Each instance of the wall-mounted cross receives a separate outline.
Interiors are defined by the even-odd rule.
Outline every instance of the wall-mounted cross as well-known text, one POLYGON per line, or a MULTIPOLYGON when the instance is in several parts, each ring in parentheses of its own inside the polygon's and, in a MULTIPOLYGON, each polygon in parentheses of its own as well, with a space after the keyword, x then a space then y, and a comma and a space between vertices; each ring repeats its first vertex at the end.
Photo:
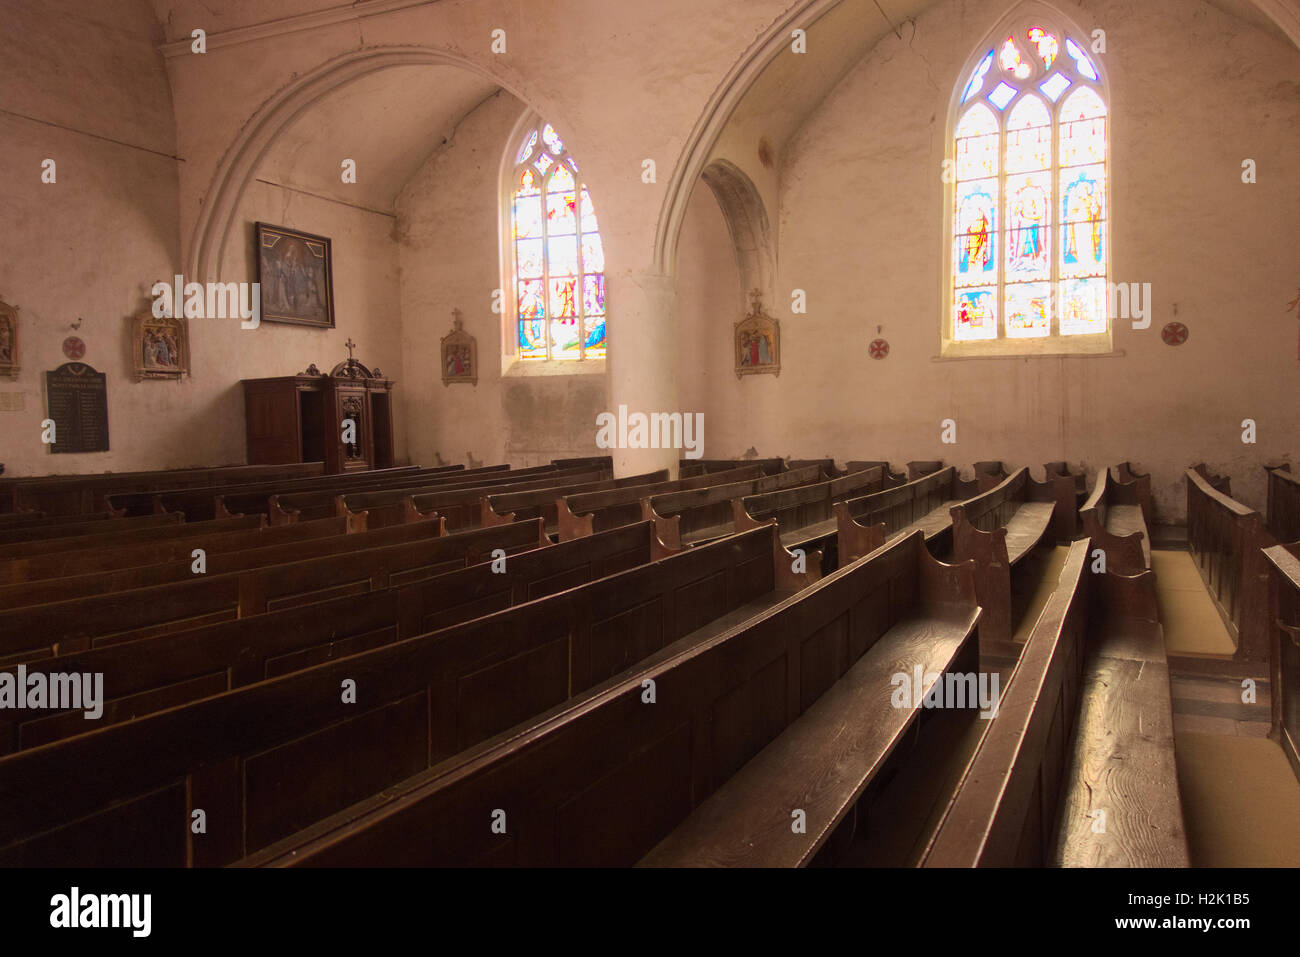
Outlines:
POLYGON ((460 329, 463 325, 463 316, 462 311, 458 308, 454 308, 451 312, 453 317, 453 324, 456 329, 460 329))
POLYGON ((353 357, 353 351, 356 345, 349 337, 344 346, 348 349, 349 353, 349 359, 351 360, 353 357))
POLYGON ((753 314, 759 314, 762 310, 761 306, 762 294, 761 290, 757 288, 750 291, 750 295, 753 306, 753 314))

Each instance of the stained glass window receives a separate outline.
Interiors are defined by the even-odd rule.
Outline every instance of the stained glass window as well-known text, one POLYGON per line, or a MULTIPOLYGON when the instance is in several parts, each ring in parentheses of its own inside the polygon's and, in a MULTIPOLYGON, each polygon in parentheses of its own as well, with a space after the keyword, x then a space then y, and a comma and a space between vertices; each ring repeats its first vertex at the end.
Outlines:
POLYGON ((604 358, 606 349, 605 324, 606 311, 604 251, 591 198, 578 176, 578 167, 552 124, 540 123, 522 136, 512 180, 511 211, 512 267, 518 335, 518 354, 521 359, 579 360, 604 358))
POLYGON ((1097 71, 1084 46, 1049 25, 1031 21, 1003 36, 964 79, 954 130, 954 170, 951 310, 953 340, 1023 339, 1107 332, 1108 327, 1107 110, 1097 71))

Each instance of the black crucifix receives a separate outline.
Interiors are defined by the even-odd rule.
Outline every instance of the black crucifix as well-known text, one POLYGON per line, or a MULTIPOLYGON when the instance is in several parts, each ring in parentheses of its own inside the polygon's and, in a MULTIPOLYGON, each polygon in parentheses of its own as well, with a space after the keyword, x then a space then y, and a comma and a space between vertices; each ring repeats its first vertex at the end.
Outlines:
POLYGON ((348 349, 349 353, 349 360, 353 360, 353 351, 356 345, 349 337, 344 346, 348 349))

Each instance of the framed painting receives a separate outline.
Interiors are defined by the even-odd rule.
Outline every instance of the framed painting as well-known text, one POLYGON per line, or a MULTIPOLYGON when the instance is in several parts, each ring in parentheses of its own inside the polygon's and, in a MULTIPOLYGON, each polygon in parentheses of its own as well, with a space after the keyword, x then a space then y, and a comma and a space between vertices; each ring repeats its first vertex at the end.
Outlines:
POLYGON ((477 357, 476 338, 463 330, 463 320, 459 309, 454 309, 453 314, 453 329, 448 335, 441 338, 442 378, 444 386, 457 382, 475 385, 477 381, 477 357))
POLYGON ((179 379, 189 372, 189 347, 187 321, 183 318, 155 317, 151 309, 143 309, 133 318, 132 335, 132 345, 136 380, 151 379, 179 379))
POLYGON ((260 286, 262 321, 296 324, 324 328, 334 328, 335 320, 332 293, 332 255, 330 239, 283 227, 257 222, 256 227, 257 273, 260 286))
POLYGON ((12 378, 17 376, 20 370, 18 344, 18 309, 0 300, 0 376, 12 378))
POLYGON ((761 374, 779 375, 781 367, 780 358, 780 332, 779 321, 764 313, 760 295, 756 292, 752 294, 753 308, 748 316, 735 324, 734 334, 735 371, 738 378, 748 375, 761 374))

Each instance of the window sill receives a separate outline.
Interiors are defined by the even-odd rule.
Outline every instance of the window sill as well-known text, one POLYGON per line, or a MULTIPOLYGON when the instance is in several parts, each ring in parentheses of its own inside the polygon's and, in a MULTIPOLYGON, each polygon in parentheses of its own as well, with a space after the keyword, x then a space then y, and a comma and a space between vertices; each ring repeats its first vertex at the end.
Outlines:
POLYGON ((533 378, 563 376, 604 376, 607 372, 605 359, 572 360, 521 360, 513 356, 502 356, 502 378, 533 378))
POLYGON ((1076 357, 1091 358, 1124 356, 1124 351, 1115 349, 1110 333, 1067 338, 1012 340, 1003 339, 993 340, 965 341, 942 340, 940 354, 932 357, 932 361, 942 361, 968 359, 1020 359, 1076 357))

